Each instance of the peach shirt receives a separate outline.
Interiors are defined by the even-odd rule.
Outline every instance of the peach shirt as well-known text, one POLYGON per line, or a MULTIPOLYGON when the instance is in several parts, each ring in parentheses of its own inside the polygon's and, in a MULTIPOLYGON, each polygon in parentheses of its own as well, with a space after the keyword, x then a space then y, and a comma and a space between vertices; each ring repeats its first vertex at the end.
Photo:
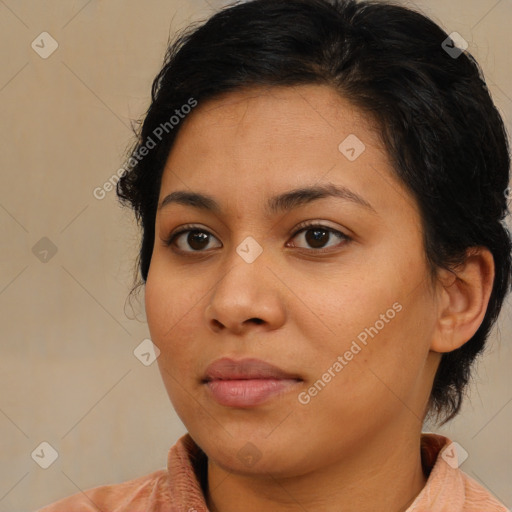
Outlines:
MULTIPOLYGON (((187 433, 169 450, 166 469, 158 470, 148 475, 118 484, 100 486, 68 497, 38 510, 39 512, 208 512, 201 484, 206 481, 207 460, 205 455, 187 433)), ((457 467, 455 450, 449 439, 440 435, 423 432, 421 441, 422 464, 428 479, 425 486, 406 512, 509 512, 507 508, 491 495, 487 490, 457 467)))

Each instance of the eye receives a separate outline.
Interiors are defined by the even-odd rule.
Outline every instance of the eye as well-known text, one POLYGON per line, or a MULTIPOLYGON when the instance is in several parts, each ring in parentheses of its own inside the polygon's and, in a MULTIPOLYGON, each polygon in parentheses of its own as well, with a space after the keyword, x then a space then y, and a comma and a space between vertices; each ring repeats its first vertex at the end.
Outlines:
POLYGON ((301 234, 300 238, 312 247, 311 251, 316 252, 328 252, 324 250, 324 245, 331 240, 338 243, 333 246, 347 243, 352 240, 349 236, 339 231, 320 224, 310 223, 302 224, 302 228, 294 233, 293 238, 294 238, 301 234))
MULTIPOLYGON (((198 253, 205 252, 204 249, 208 249, 212 239, 217 239, 210 232, 195 225, 186 225, 182 227, 183 228, 162 241, 166 247, 173 245, 177 247, 177 252, 190 253, 198 253), (187 234, 187 237, 182 236, 187 234)), ((306 250, 313 252, 326 252, 323 246, 331 240, 339 243, 335 245, 346 244, 352 240, 349 236, 339 231, 320 224, 310 223, 301 224, 301 229, 294 232, 292 239, 302 235, 302 239, 312 247, 306 250)))
POLYGON ((201 250, 208 248, 211 237, 216 238, 206 230, 194 225, 186 225, 179 231, 172 234, 166 239, 163 242, 165 246, 176 245, 181 252, 205 252, 201 250), (186 245, 192 249, 192 251, 186 249, 186 245), (183 237, 181 236, 188 233, 188 237, 183 237), (180 241, 182 245, 180 248, 180 241), (181 237, 184 240, 180 240, 181 237))

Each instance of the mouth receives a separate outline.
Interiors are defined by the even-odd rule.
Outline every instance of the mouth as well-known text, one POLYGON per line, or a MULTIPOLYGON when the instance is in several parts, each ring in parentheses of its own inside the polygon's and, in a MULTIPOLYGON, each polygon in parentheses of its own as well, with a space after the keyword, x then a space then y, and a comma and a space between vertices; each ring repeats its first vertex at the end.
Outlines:
POLYGON ((240 407, 244 408, 251 407, 264 403, 275 397, 295 389, 303 380, 296 374, 290 373, 259 359, 245 359, 236 361, 228 358, 222 358, 209 365, 202 381, 212 398, 221 405, 232 407, 240 407))
POLYGON ((299 375, 287 372, 267 362, 258 359, 248 358, 237 361, 229 358, 222 358, 215 361, 207 367, 203 381, 207 382, 215 380, 242 380, 265 379, 295 379, 302 380, 299 375))

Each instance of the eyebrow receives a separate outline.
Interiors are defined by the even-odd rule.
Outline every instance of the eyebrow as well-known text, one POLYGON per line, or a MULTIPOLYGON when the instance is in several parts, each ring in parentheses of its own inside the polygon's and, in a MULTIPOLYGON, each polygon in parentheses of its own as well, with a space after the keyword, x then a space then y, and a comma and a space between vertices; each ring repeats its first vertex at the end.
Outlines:
MULTIPOLYGON (((273 215, 292 210, 317 200, 329 197, 339 198, 353 203, 363 207, 371 212, 376 213, 372 205, 360 196, 344 186, 337 186, 331 183, 299 188, 271 197, 268 201, 266 207, 266 212, 273 215)), ((220 214, 221 210, 219 203, 212 197, 202 193, 178 190, 169 194, 159 203, 158 211, 172 203, 179 204, 220 214)))

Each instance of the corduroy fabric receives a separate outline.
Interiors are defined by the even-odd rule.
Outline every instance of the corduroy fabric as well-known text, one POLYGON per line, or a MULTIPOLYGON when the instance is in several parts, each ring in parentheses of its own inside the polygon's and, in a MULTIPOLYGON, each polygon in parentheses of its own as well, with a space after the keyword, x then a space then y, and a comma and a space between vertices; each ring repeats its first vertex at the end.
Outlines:
MULTIPOLYGON (((162 469, 141 477, 118 484, 100 486, 68 497, 38 510, 37 512, 208 512, 203 492, 202 483, 206 474, 207 460, 205 455, 187 433, 179 439, 169 450, 166 470, 162 469)), ((421 448, 423 468, 428 476, 427 483, 406 512, 511 512, 478 483, 458 468, 456 463, 454 447, 449 439, 438 434, 424 433, 421 440, 421 448)))

